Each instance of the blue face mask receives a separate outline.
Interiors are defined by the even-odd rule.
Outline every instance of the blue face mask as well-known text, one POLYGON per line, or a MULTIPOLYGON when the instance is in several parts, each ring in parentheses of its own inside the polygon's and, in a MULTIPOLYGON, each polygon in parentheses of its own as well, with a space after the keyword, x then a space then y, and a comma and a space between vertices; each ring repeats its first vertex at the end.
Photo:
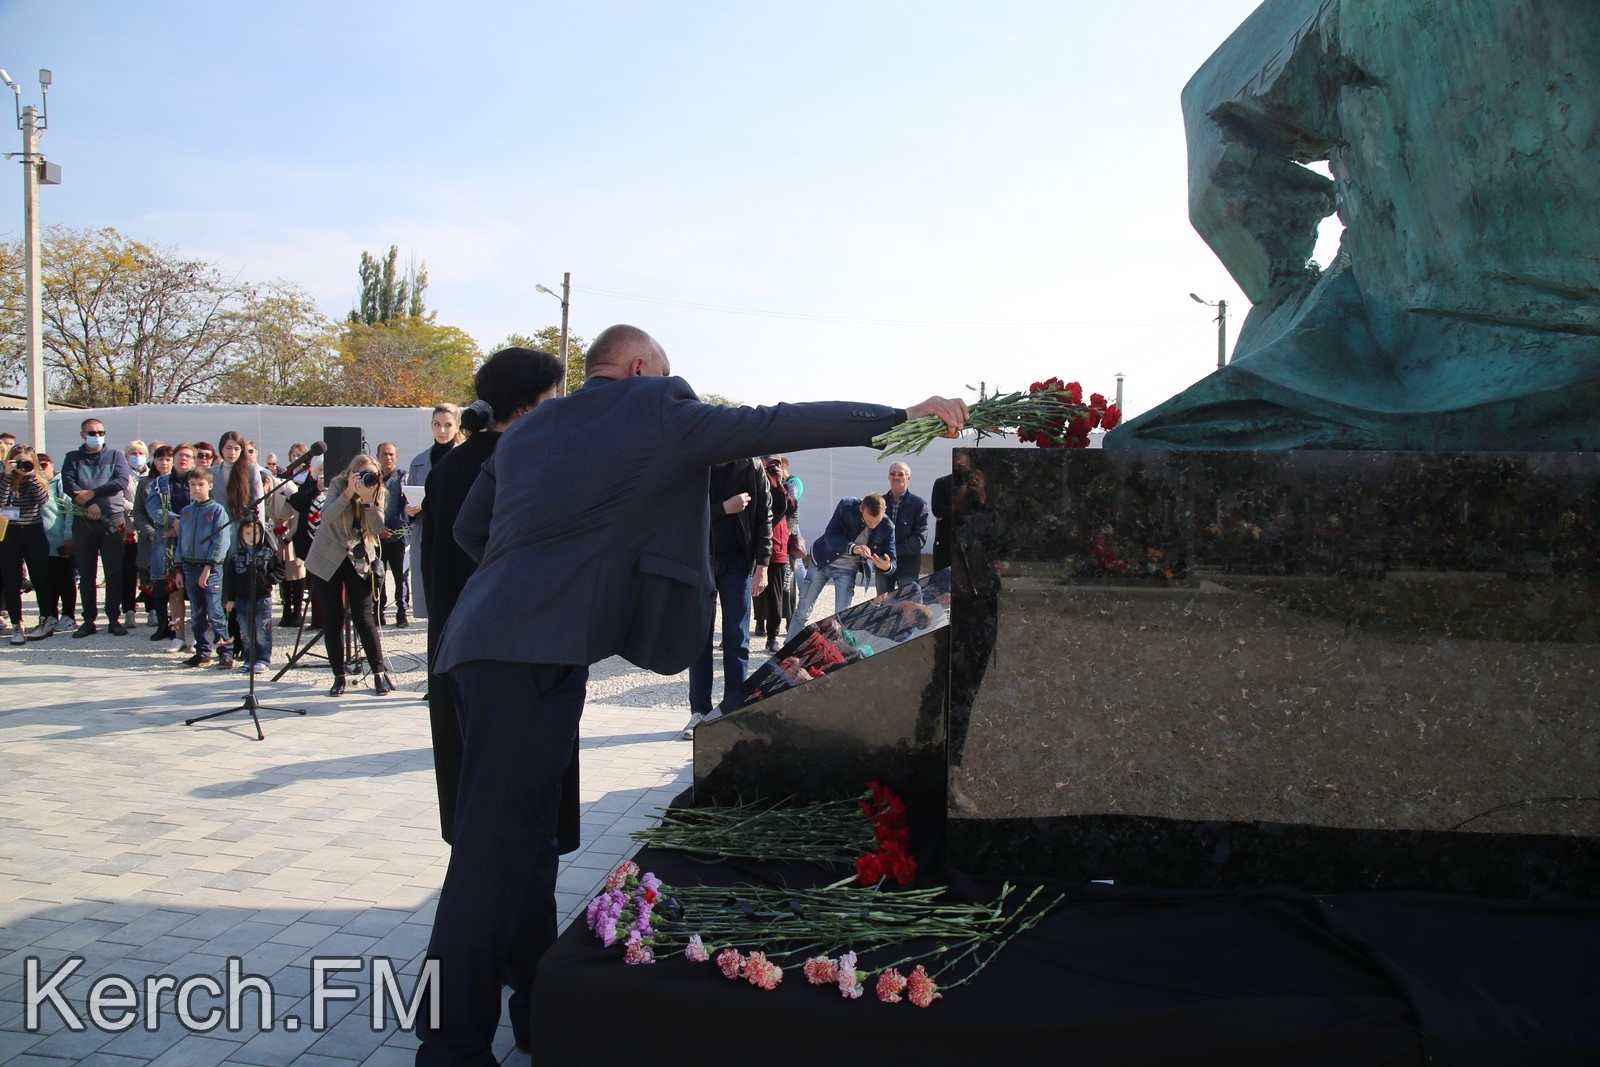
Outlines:
POLYGON ((142 469, 146 463, 146 457, 139 455, 132 455, 127 457, 130 466, 137 469, 142 469))
POLYGON ((98 449, 104 445, 106 438, 104 434, 87 434, 84 439, 86 445, 91 449, 98 449))

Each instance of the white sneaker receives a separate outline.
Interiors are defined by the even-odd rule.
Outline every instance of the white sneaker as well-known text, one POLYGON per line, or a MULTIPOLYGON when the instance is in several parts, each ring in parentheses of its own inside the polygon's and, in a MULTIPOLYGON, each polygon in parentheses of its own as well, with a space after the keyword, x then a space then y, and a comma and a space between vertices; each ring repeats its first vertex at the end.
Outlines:
POLYGON ((3 617, 0 617, 0 637, 10 633, 12 629, 11 625, 8 620, 3 617))
POLYGON ((8 626, 11 631, 9 640, 9 644, 16 646, 25 645, 27 640, 25 633, 20 626, 12 629, 8 626))
POLYGON ((26 640, 33 641, 45 639, 53 635, 55 631, 53 620, 40 620, 26 635, 26 640))
POLYGON ((138 625, 136 620, 138 614, 133 610, 129 610, 125 612, 124 621, 124 626, 130 629, 134 628, 138 625))
POLYGON ((167 652, 178 652, 185 651, 187 647, 186 643, 182 640, 178 638, 174 638, 167 642, 165 647, 167 652))
POLYGON ((699 724, 706 720, 707 716, 703 713, 697 712, 693 712, 681 735, 683 740, 693 740, 695 729, 699 724))
POLYGON ((54 623, 54 629, 57 633, 74 631, 78 625, 76 617, 69 614, 68 616, 57 618, 54 623))
POLYGON ((256 661, 251 667, 252 673, 258 675, 265 674, 268 669, 268 664, 264 661, 256 661))

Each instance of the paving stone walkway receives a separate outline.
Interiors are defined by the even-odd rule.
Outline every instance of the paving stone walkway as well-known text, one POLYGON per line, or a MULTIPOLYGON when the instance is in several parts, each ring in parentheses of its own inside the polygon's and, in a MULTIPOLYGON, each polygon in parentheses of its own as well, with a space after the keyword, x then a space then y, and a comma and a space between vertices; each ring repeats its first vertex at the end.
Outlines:
MULTIPOLYGON (((428 723, 420 673, 396 677, 402 691, 381 699, 355 684, 341 699, 326 698, 327 668, 290 671, 281 684, 263 685, 262 700, 308 709, 306 717, 262 713, 267 739, 258 743, 246 714, 185 727, 182 719, 236 703, 246 683, 240 672, 121 669, 105 635, 83 642, 83 656, 30 655, 35 645, 0 657, 0 1064, 23 1067, 239 1064, 260 1067, 398 1067, 411 1064, 416 1042, 391 1013, 377 1030, 371 1024, 374 984, 387 1006, 386 966, 402 999, 413 991, 448 855, 438 831, 428 723), (227 1003, 202 983, 226 981, 231 958, 240 973, 268 978, 274 995, 271 1028, 259 1025, 260 994, 246 993, 237 1027, 199 1025, 227 1003), (46 986, 75 958, 82 963, 54 984, 78 1028, 47 1002, 32 1027, 27 1017, 28 967, 38 967, 34 986, 46 986), (173 988, 155 989, 156 1011, 147 1011, 147 979, 163 975, 190 982, 193 1019, 178 1017, 173 988), (360 959, 362 968, 332 973, 314 998, 312 959, 360 959), (103 998, 105 1027, 90 1020, 89 991, 97 980, 103 998), (119 991, 109 975, 128 979, 135 1007, 115 1007, 119 991)), ((607 872, 634 847, 628 837, 690 783, 691 745, 680 739, 681 710, 590 704, 583 723, 584 850, 563 859, 558 889, 565 922, 580 913, 607 872)), ((524 1063, 503 1023, 496 1049, 505 1063, 524 1063)))

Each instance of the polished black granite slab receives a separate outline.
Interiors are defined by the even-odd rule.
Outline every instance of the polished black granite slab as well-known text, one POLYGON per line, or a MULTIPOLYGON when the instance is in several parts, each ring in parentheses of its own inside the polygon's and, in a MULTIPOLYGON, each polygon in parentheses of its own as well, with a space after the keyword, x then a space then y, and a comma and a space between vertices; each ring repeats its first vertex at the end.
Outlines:
POLYGON ((1600 700, 1600 454, 1276 453, 1121 453, 983 449, 957 451, 950 703, 950 846, 956 861, 980 870, 1031 870, 1168 885, 1286 884, 1326 888, 1410 887, 1514 895, 1600 896, 1595 860, 1600 839, 1600 700))
POLYGON ((838 799, 863 793, 869 781, 879 780, 897 789, 915 811, 943 813, 946 771, 944 694, 936 664, 943 659, 942 629, 855 660, 847 666, 699 725, 695 731, 693 802, 697 805, 789 796, 801 801, 838 799))
POLYGON ((764 700, 920 637, 936 633, 948 625, 950 602, 950 571, 946 568, 850 607, 838 614, 807 625, 750 675, 742 692, 740 707, 764 700))

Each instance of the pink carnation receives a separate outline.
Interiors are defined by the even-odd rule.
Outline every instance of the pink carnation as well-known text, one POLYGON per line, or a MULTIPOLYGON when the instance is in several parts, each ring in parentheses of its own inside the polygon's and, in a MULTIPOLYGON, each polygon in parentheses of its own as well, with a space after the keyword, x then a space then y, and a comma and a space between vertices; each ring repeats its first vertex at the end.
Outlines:
POLYGON ((914 970, 907 981, 909 990, 908 999, 916 1006, 923 1008, 929 1007, 934 1000, 943 997, 933 980, 920 963, 914 970))
POLYGON ((880 975, 876 987, 876 993, 880 1001, 888 1003, 898 1003, 902 1000, 901 995, 907 984, 907 981, 895 968, 886 968, 880 975))
POLYGON ((655 962, 654 952, 650 945, 641 940, 630 940, 627 944, 624 958, 624 962, 629 965, 640 965, 651 964, 655 962))
POLYGON ((619 865, 606 879, 604 887, 607 892, 614 892, 623 888, 629 880, 639 875, 640 869, 635 861, 629 860, 619 865))
POLYGON ((728 948, 718 953, 715 960, 717 966, 726 978, 733 979, 738 978, 745 963, 745 958, 736 949, 728 948))
POLYGON ((860 983, 865 975, 857 971, 855 966, 857 959, 855 952, 849 952, 842 955, 838 962, 838 983, 841 996, 852 999, 859 998, 862 994, 860 983))
POLYGON ((820 956, 807 959, 803 966, 803 972, 809 983, 814 985, 833 984, 837 982, 839 977, 839 963, 825 956, 820 956))
POLYGON ((745 963, 744 974, 750 983, 769 991, 775 989, 782 981, 782 968, 768 960, 763 951, 751 952, 745 963))
POLYGON ((685 950, 685 958, 691 962, 706 962, 710 957, 699 934, 691 936, 685 950))

